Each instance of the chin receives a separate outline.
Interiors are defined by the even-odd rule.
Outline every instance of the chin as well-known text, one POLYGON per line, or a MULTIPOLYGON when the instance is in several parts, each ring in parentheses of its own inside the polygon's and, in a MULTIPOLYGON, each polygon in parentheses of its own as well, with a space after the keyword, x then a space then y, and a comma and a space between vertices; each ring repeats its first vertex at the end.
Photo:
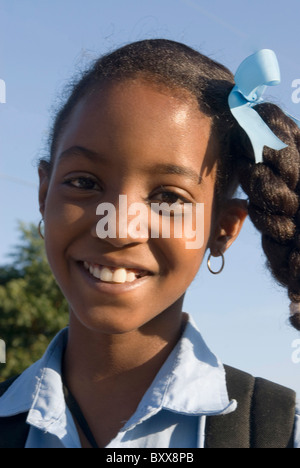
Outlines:
POLYGON ((103 311, 103 308, 100 309, 96 307, 82 312, 75 312, 72 310, 70 314, 70 326, 83 327, 87 330, 106 335, 119 335, 132 332, 142 327, 147 321, 143 322, 140 315, 137 317, 133 317, 132 311, 122 313, 119 308, 115 310, 103 311))

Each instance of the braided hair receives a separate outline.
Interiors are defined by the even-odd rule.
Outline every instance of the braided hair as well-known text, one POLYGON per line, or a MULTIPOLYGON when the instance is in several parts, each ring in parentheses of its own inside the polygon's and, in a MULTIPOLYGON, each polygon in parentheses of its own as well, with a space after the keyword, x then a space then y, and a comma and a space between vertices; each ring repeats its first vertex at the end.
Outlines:
POLYGON ((102 85, 108 82, 139 78, 176 90, 185 90, 197 99, 199 110, 211 118, 213 135, 219 141, 220 151, 217 168, 215 195, 217 209, 222 209, 222 201, 233 196, 239 184, 248 196, 248 206, 250 219, 262 235, 262 246, 267 258, 267 264, 273 276, 279 283, 287 288, 289 298, 292 302, 290 320, 292 325, 300 331, 300 209, 299 204, 300 182, 300 129, 278 106, 268 103, 258 104, 255 109, 271 129, 288 147, 280 151, 265 147, 263 155, 264 162, 256 164, 251 144, 247 135, 232 116, 227 102, 229 94, 234 85, 234 77, 227 68, 185 45, 177 42, 163 39, 141 41, 129 44, 97 59, 87 71, 76 82, 71 84, 67 100, 57 114, 53 124, 49 142, 49 158, 39 161, 51 173, 58 140, 69 120, 72 112, 76 105, 83 97, 96 91, 102 85))
POLYGON ((241 162, 239 173, 240 184, 249 198, 249 215, 254 225, 262 233, 262 246, 267 258, 268 267, 278 282, 287 288, 288 294, 291 301, 290 313, 290 322, 296 329, 300 330, 300 278, 300 208, 299 204, 300 184, 300 131, 297 125, 276 106, 272 104, 265 103, 257 106, 257 110, 264 120, 279 138, 289 146, 280 151, 276 151, 269 148, 264 149, 264 162, 260 164, 241 162))

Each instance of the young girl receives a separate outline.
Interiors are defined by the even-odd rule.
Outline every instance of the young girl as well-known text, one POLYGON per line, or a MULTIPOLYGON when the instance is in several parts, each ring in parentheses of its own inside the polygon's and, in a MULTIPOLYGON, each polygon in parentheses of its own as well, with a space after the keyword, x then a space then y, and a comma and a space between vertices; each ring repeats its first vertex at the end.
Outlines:
MULTIPOLYGON (((300 317, 296 305, 300 300, 299 202, 300 132, 298 126, 275 105, 263 103, 250 110, 287 145, 284 149, 263 148, 263 162, 255 162, 254 143, 247 135, 248 126, 238 122, 236 105, 230 107, 228 100, 235 84, 234 77, 226 68, 184 45, 166 40, 147 40, 128 45, 99 59, 74 86, 67 101, 58 114, 53 127, 49 160, 41 160, 39 167, 40 184, 39 201, 44 224, 45 247, 52 271, 69 304, 70 316, 69 326, 57 335, 42 358, 12 382, 5 383, 0 400, 0 440, 4 446, 44 447, 173 448, 254 446, 251 423, 244 438, 245 403, 246 393, 241 386, 247 375, 224 367, 207 347, 189 315, 181 310, 185 293, 198 271, 206 251, 210 252, 208 266, 212 273, 211 257, 222 257, 237 237, 248 212, 254 224, 262 232, 262 242, 271 270, 278 281, 287 286, 295 313, 290 320, 300 329, 300 317), (204 207, 203 242, 198 248, 187 248, 187 235, 151 236, 150 225, 148 237, 116 223, 115 236, 99 236, 99 205, 105 203, 114 206, 117 219, 123 214, 120 195, 125 195, 128 208, 137 202, 151 213, 154 203, 164 203, 164 212, 158 214, 161 221, 168 215, 172 226, 185 203, 190 205, 194 215, 200 203, 204 207), (249 202, 232 198, 240 183, 249 198, 249 202), (230 422, 230 430, 216 430, 216 425, 230 422), (242 416, 234 431, 233 417, 236 413, 242 416), (238 383, 233 388, 232 371, 238 383), (228 432, 232 441, 223 437, 228 432)), ((267 408, 273 394, 278 396, 276 405, 268 412, 276 418, 272 422, 261 416, 265 445, 279 445, 297 447, 299 441, 293 397, 289 393, 289 415, 279 386, 271 386, 269 395, 262 391, 261 407, 267 408), (285 426, 288 417, 293 421, 285 426)), ((132 221, 132 213, 129 209, 126 215, 132 221)))

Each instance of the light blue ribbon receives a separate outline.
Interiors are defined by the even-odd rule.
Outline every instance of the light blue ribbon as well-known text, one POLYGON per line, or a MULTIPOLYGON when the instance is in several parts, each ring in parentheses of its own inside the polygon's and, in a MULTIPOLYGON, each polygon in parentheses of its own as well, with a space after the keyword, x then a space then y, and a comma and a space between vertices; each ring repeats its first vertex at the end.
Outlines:
MULTIPOLYGON (((263 147, 267 146, 276 150, 280 150, 287 147, 272 131, 255 110, 253 106, 259 103, 263 102, 262 96, 267 86, 279 85, 280 81, 280 72, 278 62, 275 53, 271 50, 267 49, 263 49, 246 58, 238 68, 235 77, 235 85, 228 97, 228 101, 231 112, 239 124, 246 132, 252 144, 256 163, 263 161, 263 147)), ((286 114, 291 118, 300 126, 300 121, 286 114)))

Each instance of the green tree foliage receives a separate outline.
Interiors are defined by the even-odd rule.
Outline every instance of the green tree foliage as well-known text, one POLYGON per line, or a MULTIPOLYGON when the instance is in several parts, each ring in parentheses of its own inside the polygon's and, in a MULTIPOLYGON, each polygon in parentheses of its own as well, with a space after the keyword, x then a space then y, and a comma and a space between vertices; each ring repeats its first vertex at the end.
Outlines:
POLYGON ((32 224, 27 225, 20 223, 20 242, 9 256, 12 260, 11 264, 0 267, 0 338, 6 342, 6 364, 0 364, 0 382, 19 373, 41 357, 50 341, 58 331, 68 324, 68 309, 67 304, 54 278, 47 261, 44 246, 44 241, 40 238, 36 226, 32 224))

